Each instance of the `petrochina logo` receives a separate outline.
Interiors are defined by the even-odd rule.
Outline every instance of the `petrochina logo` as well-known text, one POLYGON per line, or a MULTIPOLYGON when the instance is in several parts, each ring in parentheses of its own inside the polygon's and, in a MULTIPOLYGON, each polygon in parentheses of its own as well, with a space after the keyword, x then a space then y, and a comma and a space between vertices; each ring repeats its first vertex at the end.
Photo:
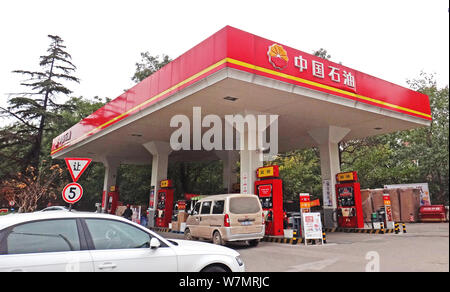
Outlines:
POLYGON ((280 70, 286 67, 288 63, 289 57, 288 59, 287 53, 282 46, 277 44, 272 44, 274 45, 269 46, 268 55, 269 61, 273 66, 275 68, 280 70))

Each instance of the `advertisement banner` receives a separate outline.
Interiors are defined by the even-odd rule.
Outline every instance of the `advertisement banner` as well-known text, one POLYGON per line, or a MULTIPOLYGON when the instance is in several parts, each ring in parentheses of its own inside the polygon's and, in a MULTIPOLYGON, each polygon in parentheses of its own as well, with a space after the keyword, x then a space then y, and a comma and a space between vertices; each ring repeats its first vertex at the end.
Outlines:
POLYGON ((322 229, 321 218, 320 213, 316 212, 314 213, 303 213, 302 216, 302 223, 305 241, 307 239, 323 239, 322 229))
POLYGON ((332 194, 331 185, 331 180, 323 180, 322 184, 323 194, 323 204, 325 207, 329 207, 333 206, 332 194))

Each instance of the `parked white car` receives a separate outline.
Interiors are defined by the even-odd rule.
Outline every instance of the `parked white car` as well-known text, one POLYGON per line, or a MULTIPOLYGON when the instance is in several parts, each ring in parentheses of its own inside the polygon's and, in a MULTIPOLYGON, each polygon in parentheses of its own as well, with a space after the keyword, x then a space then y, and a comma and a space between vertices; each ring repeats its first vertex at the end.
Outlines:
POLYGON ((56 211, 52 212, 39 212, 19 214, 11 214, 0 217, 0 271, 142 271, 205 272, 242 272, 246 270, 238 252, 228 248, 207 243, 181 240, 168 240, 142 226, 121 217, 106 214, 78 212, 56 211))

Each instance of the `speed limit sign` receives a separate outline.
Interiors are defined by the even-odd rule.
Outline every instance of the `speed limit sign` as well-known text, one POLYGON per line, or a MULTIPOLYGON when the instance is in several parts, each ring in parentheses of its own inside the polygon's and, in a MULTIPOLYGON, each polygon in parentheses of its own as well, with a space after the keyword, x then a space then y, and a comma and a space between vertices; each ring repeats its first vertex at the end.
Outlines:
POLYGON ((64 201, 70 204, 74 204, 80 200, 83 194, 83 190, 80 184, 76 183, 70 183, 65 186, 65 187, 62 192, 62 196, 64 201))

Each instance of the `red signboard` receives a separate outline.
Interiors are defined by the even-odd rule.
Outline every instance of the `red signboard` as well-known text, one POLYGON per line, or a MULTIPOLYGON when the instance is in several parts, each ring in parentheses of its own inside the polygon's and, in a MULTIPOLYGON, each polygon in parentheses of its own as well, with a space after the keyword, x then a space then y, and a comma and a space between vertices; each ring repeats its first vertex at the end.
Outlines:
POLYGON ((310 199, 310 195, 307 193, 301 193, 299 196, 300 205, 300 209, 307 209, 311 207, 310 199))
POLYGON ((388 194, 384 194, 383 197, 384 205, 386 206, 390 206, 391 204, 390 195, 388 194))
POLYGON ((318 199, 311 201, 310 205, 311 207, 320 206, 320 200, 318 199))
POLYGON ((53 140, 51 153, 52 155, 83 140, 92 135, 180 91, 186 87, 225 67, 232 68, 322 92, 347 99, 402 113, 427 120, 431 120, 431 114, 428 96, 405 88, 344 66, 257 36, 232 27, 227 26, 216 33, 101 108, 53 140))
POLYGON ((272 186, 270 185, 261 185, 258 187, 259 193, 259 197, 270 197, 272 194, 272 186))

